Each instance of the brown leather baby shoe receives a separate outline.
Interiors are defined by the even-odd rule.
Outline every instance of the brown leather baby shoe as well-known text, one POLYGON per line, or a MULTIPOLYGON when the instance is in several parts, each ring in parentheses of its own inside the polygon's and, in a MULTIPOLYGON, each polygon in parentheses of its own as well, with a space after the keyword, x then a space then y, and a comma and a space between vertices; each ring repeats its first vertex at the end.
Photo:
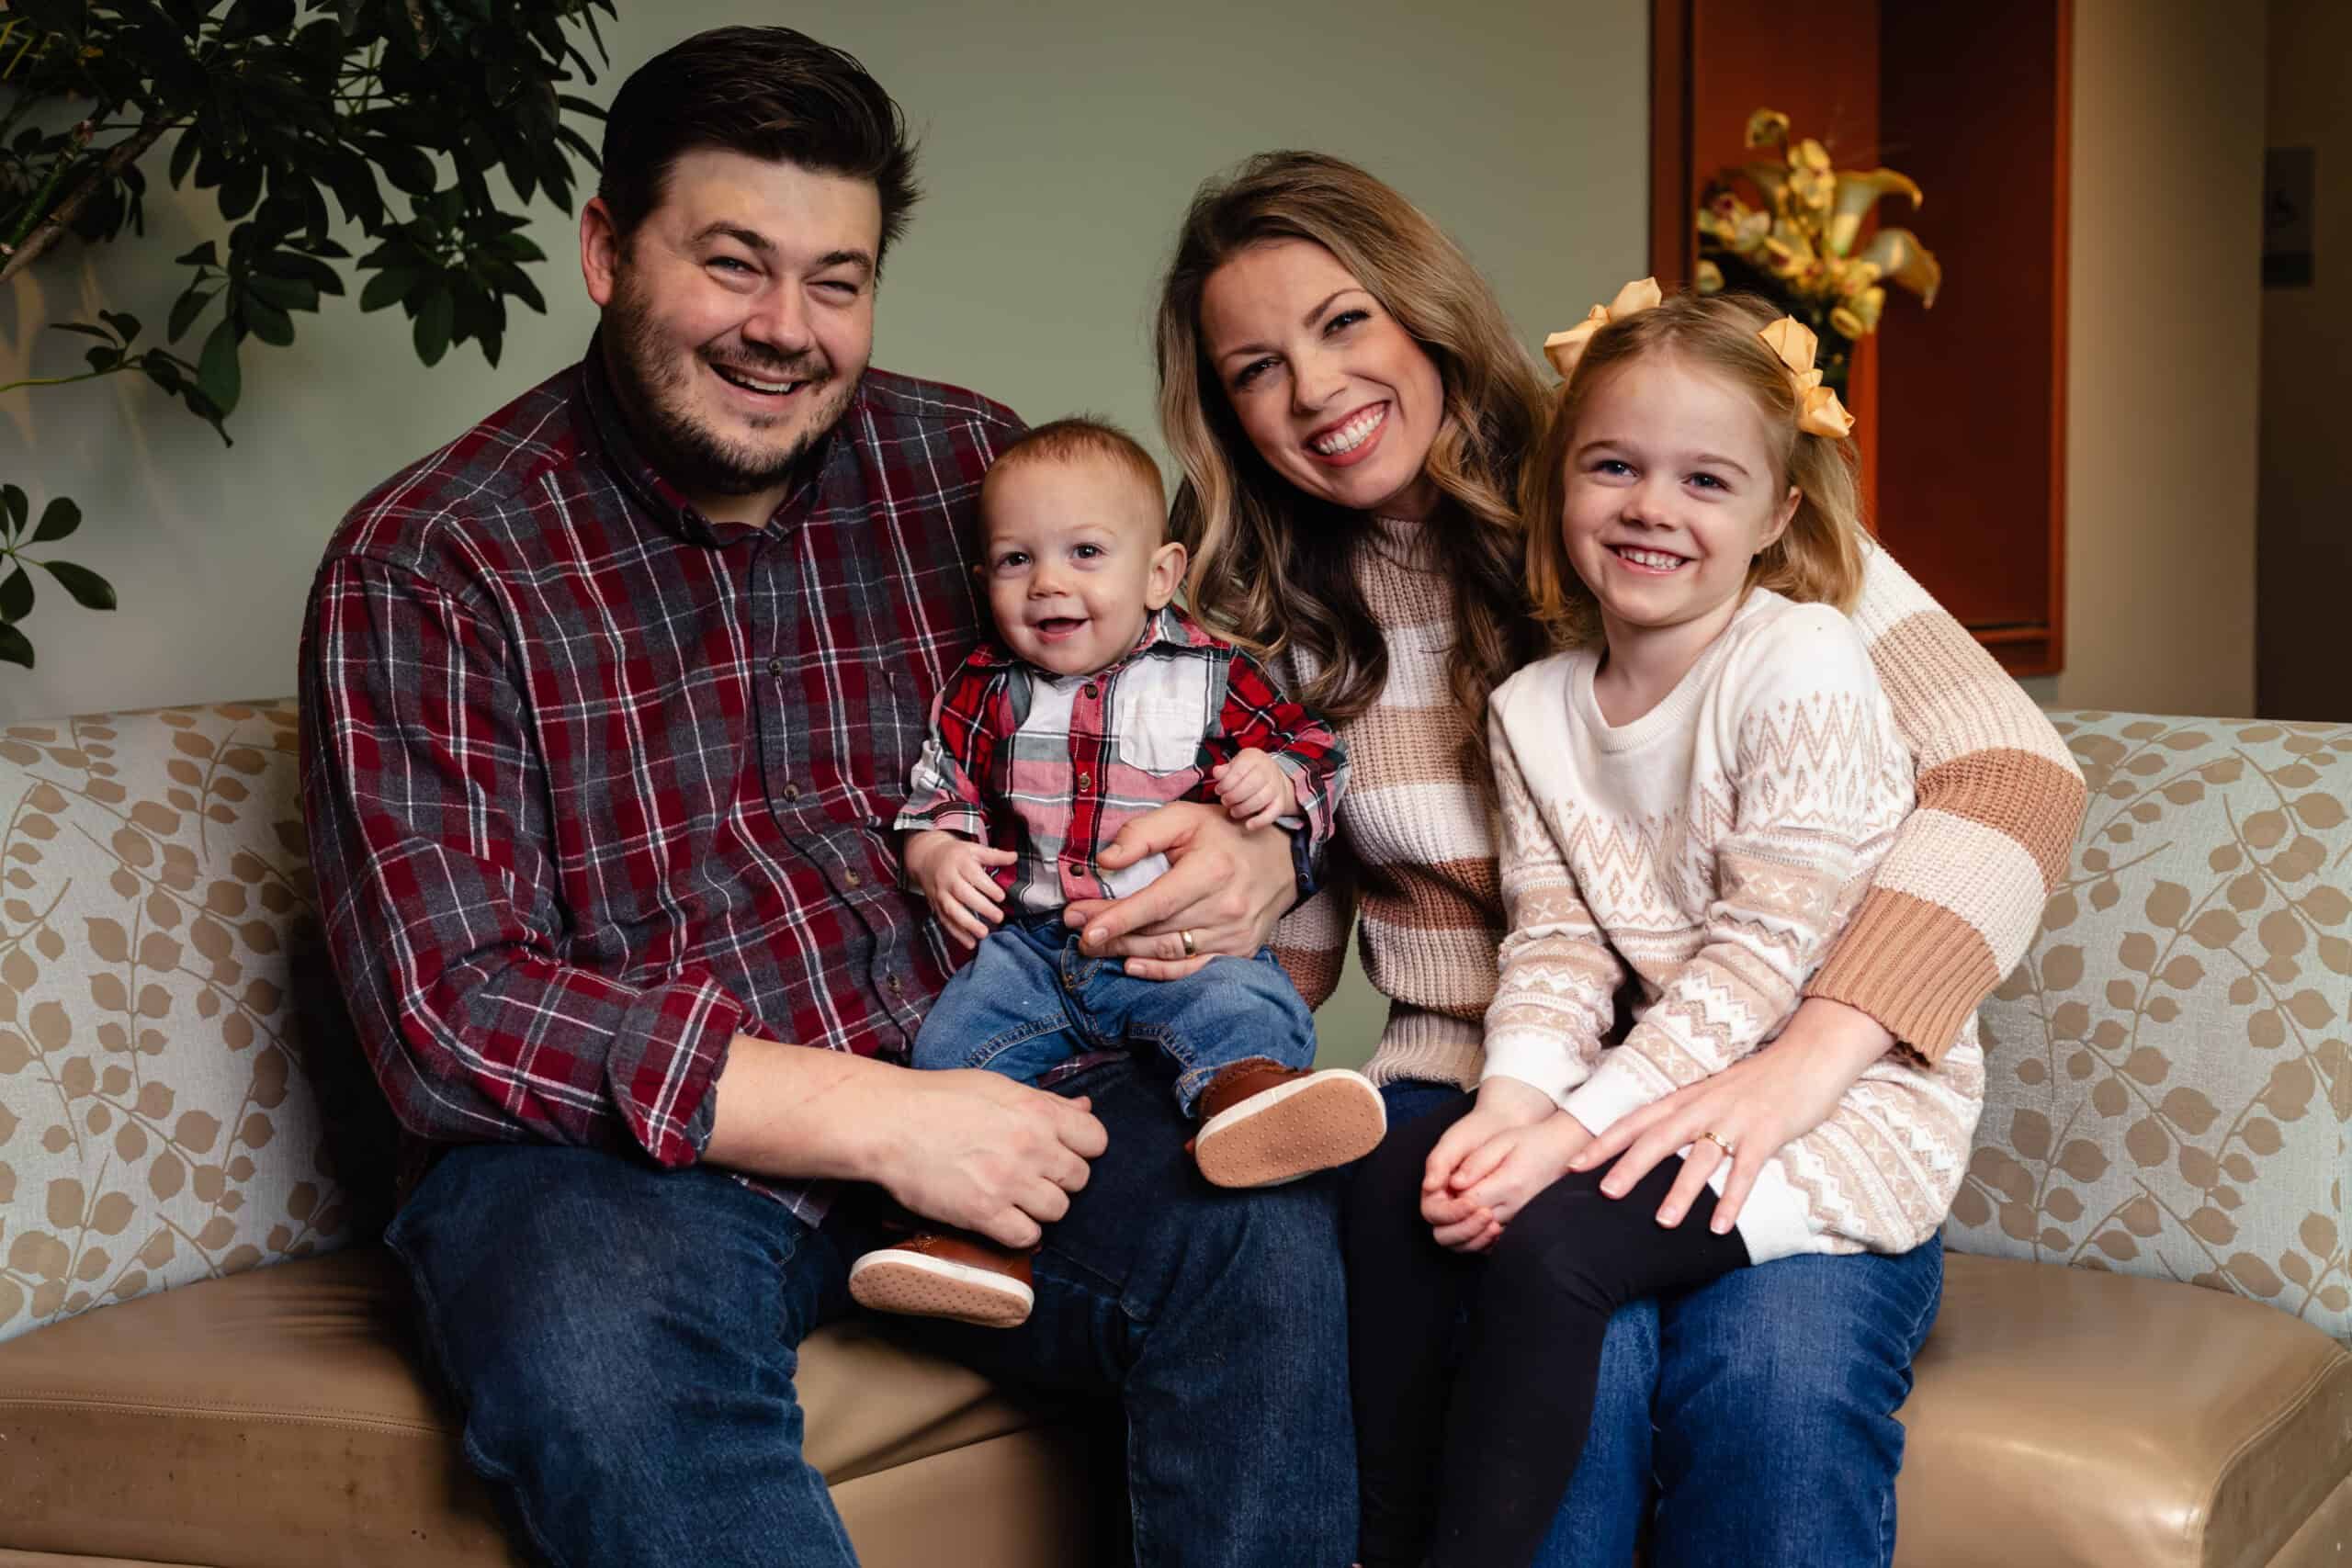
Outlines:
POLYGON ((862 1256, 851 1268, 848 1282, 854 1300, 871 1310, 907 1315, 942 1317, 989 1327, 1012 1327, 1026 1321, 1034 1302, 1030 1257, 964 1232, 925 1231, 862 1256))
POLYGON ((1385 1105, 1377 1089, 1362 1074, 1347 1069, 1301 1070, 1284 1068, 1268 1058, 1253 1056, 1221 1070, 1204 1091, 1197 1106, 1203 1123, 1193 1143, 1196 1162, 1204 1179, 1220 1187, 1246 1189, 1278 1185, 1357 1160, 1378 1145, 1385 1129, 1385 1105))

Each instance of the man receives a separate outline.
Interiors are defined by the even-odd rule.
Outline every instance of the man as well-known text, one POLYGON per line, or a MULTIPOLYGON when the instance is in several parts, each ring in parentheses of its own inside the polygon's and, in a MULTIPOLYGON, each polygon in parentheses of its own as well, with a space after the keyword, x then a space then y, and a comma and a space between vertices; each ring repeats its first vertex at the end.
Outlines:
MULTIPOLYGON (((1325 1187, 1221 1194, 1193 1177, 1170 1098, 1125 1056, 1091 1063, 1050 1094, 983 1072, 916 1073, 898 1066, 949 968, 939 931, 899 885, 890 826, 936 690, 979 630, 967 553, 978 479, 1018 421, 966 391, 868 370, 876 280, 916 196, 902 117, 856 62, 786 28, 729 28, 692 38, 633 74, 611 106, 601 190, 581 220, 582 272, 604 321, 584 358, 364 498, 329 544, 303 634, 304 800, 333 952, 363 1043, 406 1134, 401 1208, 386 1237, 414 1280, 426 1340, 462 1406, 468 1460, 504 1491, 533 1549, 561 1563, 845 1564, 854 1560, 820 1476, 803 1461, 793 1379, 799 1339, 843 1305, 844 1248, 825 1220, 863 1182, 925 1218, 1038 1252, 1033 1318, 1013 1333, 938 1329, 938 1344, 1001 1375, 1121 1393, 1139 1554, 1182 1564, 1340 1563, 1353 1546, 1354 1500, 1339 1264, 1325 1187)), ((1146 821, 1105 858, 1170 852, 1175 867, 1142 895, 1087 916, 1090 944, 1159 975, 1263 942, 1315 846, 1235 829, 1212 807, 1175 806, 1146 821)))

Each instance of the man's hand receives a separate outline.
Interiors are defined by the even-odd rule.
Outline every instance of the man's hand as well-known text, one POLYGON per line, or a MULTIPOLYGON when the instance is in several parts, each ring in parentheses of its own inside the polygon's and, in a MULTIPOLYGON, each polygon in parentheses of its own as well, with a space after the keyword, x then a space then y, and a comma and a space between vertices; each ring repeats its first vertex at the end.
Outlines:
POLYGON ((904 1096, 872 1179, 915 1215, 980 1234, 1012 1248, 1036 1245, 1043 1228, 1069 1212, 1069 1195, 1085 1187, 1089 1161, 1105 1151, 1107 1135, 1084 1098, 1066 1099, 983 1070, 910 1072, 915 1082, 904 1096))
POLYGON ((1616 1160, 1600 1189, 1610 1197, 1623 1197, 1667 1156, 1688 1147, 1682 1170, 1657 1213, 1661 1225, 1679 1224, 1719 1163, 1730 1157, 1734 1166, 1713 1211, 1712 1229, 1724 1235, 1733 1227, 1762 1167, 1790 1142, 1818 1126, 1866 1068, 1894 1046, 1894 1037, 1868 1014, 1826 998, 1806 999, 1776 1041, 1726 1068, 1618 1120, 1577 1155, 1572 1168, 1585 1171, 1616 1160), (1735 1151, 1728 1157, 1710 1133, 1735 1151))
POLYGON ((1146 888, 1117 901, 1080 900, 1069 905, 1066 923, 1084 929, 1081 948, 1091 956, 1125 956, 1128 975, 1162 981, 1190 976, 1217 955, 1250 957, 1270 940, 1275 924, 1295 899, 1296 884, 1288 833, 1248 832, 1213 806, 1179 801, 1130 821, 1098 856, 1103 867, 1118 870, 1156 852, 1169 855, 1171 868, 1146 888), (1188 931, 1193 939, 1189 956, 1182 937, 1188 931))
POLYGON ((1296 789, 1293 780, 1270 753, 1251 747, 1240 750, 1232 760, 1212 770, 1213 785, 1229 818, 1250 829, 1263 828, 1285 813, 1299 810, 1296 789))
POLYGON ((1061 1217, 1088 1178, 1088 1161, 1102 1154, 1108 1136, 1084 1099, 1064 1099, 983 1070, 918 1071, 840 1053, 738 1035, 716 1083, 713 1129, 704 1152, 705 1161, 770 1177, 806 1179, 840 1179, 877 1184, 922 1218, 978 1232, 1009 1247, 1034 1246, 1044 1224, 1061 1217))
POLYGON ((943 830, 930 829, 910 834, 901 852, 909 878, 916 884, 953 941, 965 949, 974 948, 1003 917, 1000 907, 1007 897, 991 874, 991 868, 1012 864, 1020 858, 1013 851, 995 849, 943 830))

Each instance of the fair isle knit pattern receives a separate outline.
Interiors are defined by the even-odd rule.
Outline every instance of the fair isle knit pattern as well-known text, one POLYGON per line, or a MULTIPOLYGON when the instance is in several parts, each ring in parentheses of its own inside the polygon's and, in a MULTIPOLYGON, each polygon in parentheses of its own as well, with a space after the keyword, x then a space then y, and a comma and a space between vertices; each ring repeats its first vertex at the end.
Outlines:
MULTIPOLYGON (((1806 990, 1867 1011, 1928 1061, 1941 1052, 2031 941, 2050 884, 2064 866, 2085 801, 2083 780, 2060 738, 2017 684, 1883 549, 1871 548, 1853 623, 1862 634, 1916 773, 1918 807, 1898 831, 1859 908, 1806 990)), ((1485 1010, 1494 992, 1503 925, 1491 808, 1484 783, 1464 777, 1458 758, 1466 726, 1446 686, 1445 660, 1453 641, 1450 589, 1425 555, 1419 524, 1381 520, 1358 560, 1358 584, 1388 644, 1388 686, 1372 709, 1337 727, 1352 763, 1326 889, 1284 919, 1274 941, 1279 957, 1311 1006, 1335 988, 1351 930, 1355 927, 1368 976, 1391 1003, 1387 1023, 1368 1070, 1376 1082, 1415 1078, 1472 1086, 1479 1077, 1485 1010)), ((1275 672, 1294 693, 1311 671, 1285 662, 1275 672)))
MULTIPOLYGON (((1496 693, 1491 732, 1501 820, 1500 874, 1507 922, 1498 992, 1487 1016, 1485 1076, 1510 1076, 1541 1089, 1595 1132, 1758 1050, 1793 1014, 1804 986, 1855 910, 1914 804, 1912 768, 1859 630, 1834 609, 1758 591, 1666 698, 1627 724, 1611 726, 1595 698, 1598 650, 1562 653, 1521 671, 1496 693), (1619 988, 1630 975, 1638 989, 1629 1032, 1611 1045, 1619 988)), ((1821 1126, 1789 1144, 1763 1167, 1738 1228, 1756 1262, 1803 1251, 1908 1250, 1939 1225, 1958 1185, 1983 1098, 1983 1061, 1971 1016, 1931 1068, 1910 1052, 1892 1052, 1864 1072, 1821 1126)))

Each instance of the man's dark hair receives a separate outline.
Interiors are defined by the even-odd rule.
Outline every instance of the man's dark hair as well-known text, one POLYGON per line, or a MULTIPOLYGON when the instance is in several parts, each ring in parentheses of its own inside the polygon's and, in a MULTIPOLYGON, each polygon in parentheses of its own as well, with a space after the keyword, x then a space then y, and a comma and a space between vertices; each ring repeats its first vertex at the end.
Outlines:
POLYGON ((853 56, 784 27, 729 27, 695 34, 642 65, 624 82, 608 110, 603 143, 600 195, 623 242, 659 203, 675 160, 695 149, 718 149, 871 182, 878 191, 882 222, 876 265, 905 227, 910 210, 922 193, 913 179, 916 152, 900 108, 853 56))

